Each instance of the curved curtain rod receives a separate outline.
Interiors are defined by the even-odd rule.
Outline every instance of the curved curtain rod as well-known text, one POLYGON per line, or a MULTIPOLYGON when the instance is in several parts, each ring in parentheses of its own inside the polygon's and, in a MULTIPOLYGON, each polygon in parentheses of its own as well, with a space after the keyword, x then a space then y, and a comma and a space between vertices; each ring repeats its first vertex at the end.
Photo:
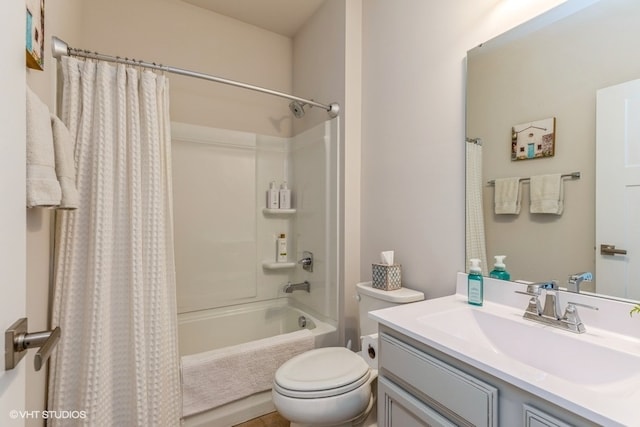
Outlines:
POLYGON ((74 56, 125 64, 163 71, 171 73, 225 84, 243 88, 276 96, 299 102, 326 110, 331 118, 337 117, 339 113, 340 107, 338 103, 332 103, 328 105, 269 89, 257 86, 202 73, 179 68, 155 63, 150 63, 133 59, 110 56, 86 50, 82 50, 70 47, 67 43, 53 35, 51 39, 52 53, 54 58, 59 59, 63 56, 74 56))

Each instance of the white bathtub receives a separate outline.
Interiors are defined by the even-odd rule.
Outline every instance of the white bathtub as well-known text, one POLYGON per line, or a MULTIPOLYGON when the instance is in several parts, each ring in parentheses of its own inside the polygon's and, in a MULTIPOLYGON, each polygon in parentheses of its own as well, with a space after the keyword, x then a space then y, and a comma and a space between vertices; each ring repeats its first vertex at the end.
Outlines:
MULTIPOLYGON (((179 348, 181 357, 223 348, 300 330, 299 322, 306 323, 305 327, 313 333, 316 348, 338 344, 336 327, 330 323, 293 305, 293 300, 286 298, 271 300, 182 314, 178 315, 178 326, 179 348)), ((271 391, 267 390, 229 403, 201 413, 186 417, 184 425, 188 427, 221 426, 233 425, 265 414, 275 410, 271 400, 271 391)))

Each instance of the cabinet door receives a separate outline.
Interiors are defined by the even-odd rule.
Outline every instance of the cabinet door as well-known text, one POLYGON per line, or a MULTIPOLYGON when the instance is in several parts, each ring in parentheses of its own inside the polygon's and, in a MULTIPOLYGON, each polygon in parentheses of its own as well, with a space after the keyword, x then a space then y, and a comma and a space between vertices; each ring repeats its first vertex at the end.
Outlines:
POLYGON ((414 397, 384 377, 380 377, 378 381, 378 427, 455 427, 455 425, 442 416, 430 407, 414 397))
POLYGON ((524 417, 524 426, 527 427, 572 427, 572 426, 538 409, 528 405, 524 403, 523 407, 524 417))
POLYGON ((482 427, 498 427, 498 389, 392 336, 381 332, 380 339, 379 363, 384 376, 388 372, 398 379, 397 383, 406 383, 410 388, 414 388, 422 393, 421 400, 426 402, 448 418, 460 425, 482 427))

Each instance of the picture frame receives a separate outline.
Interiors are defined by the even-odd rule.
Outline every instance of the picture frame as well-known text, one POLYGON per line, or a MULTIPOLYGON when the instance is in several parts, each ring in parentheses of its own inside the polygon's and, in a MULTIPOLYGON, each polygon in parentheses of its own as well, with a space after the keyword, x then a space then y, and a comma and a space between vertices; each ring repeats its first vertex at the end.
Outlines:
POLYGON ((44 40, 45 36, 44 29, 44 0, 26 0, 26 66, 32 69, 40 70, 44 70, 44 40))
POLYGON ((556 118, 552 117, 541 120, 515 125, 512 128, 511 155, 511 160, 516 161, 552 157, 555 155, 555 138, 556 118))

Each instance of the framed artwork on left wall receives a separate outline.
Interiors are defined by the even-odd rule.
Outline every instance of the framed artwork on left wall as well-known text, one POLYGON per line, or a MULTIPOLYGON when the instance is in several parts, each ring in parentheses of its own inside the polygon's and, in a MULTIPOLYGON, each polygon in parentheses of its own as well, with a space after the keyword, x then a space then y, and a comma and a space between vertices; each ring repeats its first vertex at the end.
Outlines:
POLYGON ((39 70, 43 70, 44 66, 44 0, 26 0, 26 65, 30 68, 39 70))

